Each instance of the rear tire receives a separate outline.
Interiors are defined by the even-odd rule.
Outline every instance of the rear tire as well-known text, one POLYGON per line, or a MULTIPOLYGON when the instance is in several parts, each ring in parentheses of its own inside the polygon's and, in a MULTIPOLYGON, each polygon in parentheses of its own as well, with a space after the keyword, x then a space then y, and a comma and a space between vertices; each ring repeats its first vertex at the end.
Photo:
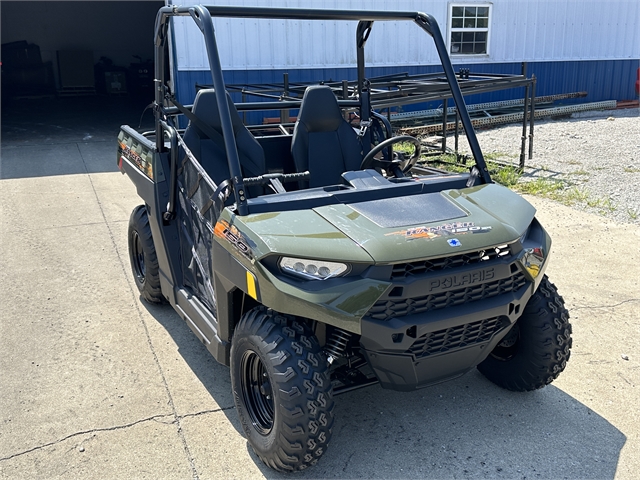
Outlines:
POLYGON ((143 204, 135 208, 130 217, 128 232, 128 245, 130 262, 135 283, 142 297, 147 301, 151 303, 162 303, 166 301, 161 291, 158 261, 150 227, 147 210, 143 204))
POLYGON ((258 306, 243 316, 234 331, 231 350, 231 377, 234 399, 241 423, 249 443, 255 452, 266 465, 278 471, 298 471, 315 464, 327 448, 332 433, 334 404, 331 383, 326 361, 316 338, 305 325, 292 318, 258 306))
POLYGON ((564 301, 558 293, 556 288, 545 275, 538 289, 528 302, 522 314, 510 331, 483 362, 478 365, 478 370, 491 381, 499 386, 512 391, 530 391, 541 388, 555 380, 565 368, 570 356, 572 327, 569 321, 569 314, 564 305, 564 301))

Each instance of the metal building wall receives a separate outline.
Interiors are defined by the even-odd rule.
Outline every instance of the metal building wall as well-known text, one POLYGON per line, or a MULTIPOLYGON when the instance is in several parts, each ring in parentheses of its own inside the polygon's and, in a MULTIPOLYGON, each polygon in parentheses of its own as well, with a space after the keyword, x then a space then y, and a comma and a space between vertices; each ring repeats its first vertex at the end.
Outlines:
MULTIPOLYGON (((454 56, 454 63, 487 63, 640 59, 640 0, 493 0, 490 24, 490 50, 488 56, 466 57, 454 56)), ((214 19, 223 69, 336 68, 355 65, 355 22, 262 20, 250 19, 214 19)), ((366 51, 368 64, 372 66, 415 65, 433 65, 439 62, 431 41, 421 29, 409 22, 378 22, 374 26, 366 51)), ((226 4, 338 9, 389 9, 428 12, 436 18, 446 39, 448 2, 440 0, 372 0, 365 2, 352 0, 226 0, 226 4)), ((201 35, 191 18, 178 18, 174 22, 178 71, 201 70, 208 68, 201 35)))
MULTIPOLYGON (((608 100, 628 100, 636 97, 635 89, 636 72, 640 65, 638 60, 605 60, 601 61, 545 62, 532 62, 527 65, 527 74, 537 76, 537 95, 547 95, 587 91, 587 97, 573 102, 594 102, 608 100)), ((284 69, 262 70, 228 70, 223 73, 226 84, 283 83, 283 73, 288 72, 290 82, 316 82, 334 80, 354 80, 356 76, 356 69, 302 69, 296 70, 284 69)), ((178 71, 178 96, 184 103, 192 103, 195 97, 194 84, 208 85, 212 83, 210 73, 205 71, 178 71)), ((470 68, 473 73, 519 74, 521 70, 521 63, 503 63, 499 64, 458 64, 456 68, 470 68)), ((523 98, 523 88, 517 88, 470 96, 465 99, 468 104, 523 98)), ((437 72, 442 70, 437 66, 402 66, 400 67, 378 67, 367 69, 367 76, 371 77, 401 72, 407 72, 411 74, 437 72)), ((260 123, 263 115, 258 113, 247 116, 250 123, 260 123)), ((429 107, 421 106, 420 108, 435 108, 439 105, 433 105, 429 107)), ((235 101, 242 101, 238 95, 235 101)), ((407 110, 414 109, 408 105, 407 110)))
POLYGON ((526 61, 568 61, 636 59, 640 58, 640 1, 634 0, 493 0, 492 42, 496 55, 490 59, 495 62, 526 61))
MULTIPOLYGON (((489 55, 475 58, 453 57, 454 68, 467 67, 476 72, 518 74, 523 61, 528 62, 528 75, 535 74, 538 79, 537 92, 541 95, 588 91, 587 101, 635 99, 636 72, 640 65, 640 0, 493 0, 489 55)), ((355 22, 307 22, 216 19, 215 25, 226 83, 280 83, 287 71, 292 82, 355 79, 355 22)), ((400 72, 421 73, 440 71, 439 62, 430 37, 410 22, 376 22, 366 48, 368 77, 400 72)), ((183 102, 190 103, 195 97, 194 84, 211 84, 201 35, 190 18, 179 18, 174 26, 177 61, 177 95, 183 102)), ((350 0, 225 0, 230 5, 350 9, 387 9, 429 12, 437 19, 446 39, 448 2, 440 0, 370 0, 365 4, 350 0)), ((467 98, 468 104, 522 97, 522 88, 490 93, 467 98)))
MULTIPOLYGON (((357 22, 261 20, 253 19, 226 19, 213 19, 215 27, 223 69, 252 69, 341 67, 354 66, 356 61, 355 34, 357 22)), ((429 36, 416 25, 406 22, 377 22, 366 47, 367 64, 379 66, 403 64, 417 65, 438 63, 438 58, 429 36)), ((438 10, 438 19, 446 17, 446 2, 405 0, 395 3, 379 1, 359 2, 351 0, 336 1, 316 0, 282 0, 250 1, 228 0, 230 5, 284 6, 309 8, 338 9, 424 10, 434 11, 426 7, 431 7, 438 10)), ((190 18, 178 18, 174 20, 178 71, 203 70, 208 66, 201 34, 190 18)))

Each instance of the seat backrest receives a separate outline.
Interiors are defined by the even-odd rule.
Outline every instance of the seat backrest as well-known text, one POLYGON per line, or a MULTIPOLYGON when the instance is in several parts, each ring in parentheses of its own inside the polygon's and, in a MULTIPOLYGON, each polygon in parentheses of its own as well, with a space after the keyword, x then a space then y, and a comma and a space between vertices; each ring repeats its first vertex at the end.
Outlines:
MULTIPOLYGON (((198 92, 194 101, 192 112, 203 122, 213 128, 220 136, 212 140, 191 121, 184 134, 184 141, 214 182, 218 184, 231 177, 222 133, 221 120, 214 89, 206 89, 198 92)), ((257 141, 244 125, 228 92, 226 92, 241 168, 244 177, 253 177, 266 173, 266 164, 263 150, 257 141)), ((249 190, 250 196, 255 196, 262 192, 253 192, 249 190)))
POLYGON ((293 135, 291 151, 297 171, 302 172, 309 170, 310 174, 309 187, 317 187, 342 183, 341 174, 346 171, 359 170, 362 160, 362 148, 356 133, 343 116, 334 94, 328 86, 317 85, 309 87, 305 91, 293 135))

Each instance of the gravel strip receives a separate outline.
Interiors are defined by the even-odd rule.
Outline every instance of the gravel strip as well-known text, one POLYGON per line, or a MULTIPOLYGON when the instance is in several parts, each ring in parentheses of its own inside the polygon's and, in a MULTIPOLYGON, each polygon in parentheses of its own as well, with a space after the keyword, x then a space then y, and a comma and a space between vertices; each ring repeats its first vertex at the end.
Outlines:
MULTIPOLYGON (((567 194, 571 190, 574 194, 561 201, 581 210, 594 212, 620 222, 640 224, 640 109, 625 109, 621 110, 582 112, 558 119, 537 121, 534 128, 534 154, 532 159, 526 159, 524 175, 520 181, 532 181, 542 177, 565 182, 567 194)), ((484 154, 490 159, 518 165, 519 161, 522 125, 511 125, 478 131, 477 135, 484 154)), ((461 138, 461 151, 469 153, 468 144, 461 138)))

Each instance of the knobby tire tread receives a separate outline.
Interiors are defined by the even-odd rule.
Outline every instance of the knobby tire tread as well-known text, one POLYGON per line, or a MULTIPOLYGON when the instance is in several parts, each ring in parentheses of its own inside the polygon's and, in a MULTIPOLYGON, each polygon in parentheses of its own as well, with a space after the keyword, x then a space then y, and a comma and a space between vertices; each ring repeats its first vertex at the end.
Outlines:
POLYGON ((305 325, 292 317, 280 314, 264 307, 257 307, 243 316, 235 329, 231 356, 234 397, 244 432, 255 452, 266 465, 278 471, 299 471, 315 464, 327 448, 332 432, 334 403, 331 382, 325 357, 315 336, 305 325), (276 436, 270 448, 262 449, 259 444, 261 440, 252 425, 241 399, 240 382, 233 361, 241 359, 242 352, 236 351, 239 345, 246 346, 242 339, 255 344, 256 352, 268 359, 273 372, 272 378, 274 397, 277 406, 272 434, 276 436))
POLYGON ((491 381, 501 387, 513 391, 532 391, 543 387, 554 381, 565 368, 570 356, 572 327, 569 321, 569 313, 565 307, 563 298, 559 295, 555 286, 545 275, 538 289, 530 299, 517 322, 520 329, 520 340, 521 344, 513 358, 503 360, 490 356, 477 366, 478 370, 491 381))
POLYGON ((159 268, 155 247, 150 227, 147 209, 145 205, 139 205, 132 211, 129 224, 129 251, 135 283, 142 297, 148 302, 157 304, 166 302, 161 290, 159 268), (142 243, 142 248, 144 253, 145 269, 145 281, 141 283, 136 276, 136 272, 133 266, 132 232, 136 230, 142 243))

